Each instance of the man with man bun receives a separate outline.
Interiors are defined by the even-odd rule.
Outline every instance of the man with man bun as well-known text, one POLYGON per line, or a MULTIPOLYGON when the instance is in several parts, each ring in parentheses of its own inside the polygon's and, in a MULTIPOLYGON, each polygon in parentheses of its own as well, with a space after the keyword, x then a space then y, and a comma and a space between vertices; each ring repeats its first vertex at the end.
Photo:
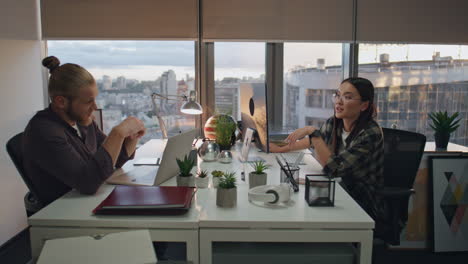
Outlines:
POLYGON ((69 191, 75 189, 84 194, 94 194, 105 180, 113 173, 115 167, 121 167, 125 162, 133 157, 138 140, 144 135, 146 130, 142 121, 134 117, 129 117, 113 128, 107 136, 98 128, 92 117, 93 111, 97 109, 95 100, 98 94, 96 83, 92 75, 84 68, 76 64, 69 63, 61 65, 59 60, 53 55, 42 60, 42 65, 49 69, 50 75, 48 90, 50 101, 50 105, 45 109, 36 113, 34 117, 30 120, 24 132, 23 147, 24 158, 23 163, 26 173, 38 190, 39 201, 45 206, 69 191))

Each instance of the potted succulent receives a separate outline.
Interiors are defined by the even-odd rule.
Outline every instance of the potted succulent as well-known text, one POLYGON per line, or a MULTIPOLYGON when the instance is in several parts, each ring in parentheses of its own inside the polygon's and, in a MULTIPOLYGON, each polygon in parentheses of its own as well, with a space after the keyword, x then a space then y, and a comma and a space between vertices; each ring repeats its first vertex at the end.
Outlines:
POLYGON ((185 155, 183 161, 178 158, 176 158, 177 164, 179 168, 179 174, 177 177, 177 185, 180 186, 184 186, 193 187, 195 186, 194 181, 194 177, 191 171, 195 164, 194 160, 188 157, 188 155, 185 155))
POLYGON ((212 176, 213 176, 212 180, 213 186, 214 188, 218 188, 220 178, 225 174, 223 172, 218 170, 215 170, 211 172, 212 176))
POLYGON ((196 187, 197 186, 199 188, 207 188, 208 186, 209 181, 208 172, 205 170, 200 170, 197 175, 199 176, 195 178, 196 187))
POLYGON ((235 136, 236 124, 230 116, 226 115, 219 115, 219 116, 216 121, 216 125, 215 129, 216 135, 216 143, 220 146, 220 150, 230 150, 232 145, 235 141, 235 136))
POLYGON ((234 172, 225 172, 223 177, 221 177, 217 191, 216 200, 216 202, 217 206, 224 207, 232 207, 236 206, 237 202, 237 194, 236 181, 236 177, 234 172))
POLYGON ((265 163, 265 161, 256 161, 250 164, 254 170, 254 171, 250 172, 249 175, 249 188, 251 188, 262 185, 266 185, 267 181, 267 175, 265 172, 270 166, 265 163))
POLYGON ((446 150, 450 138, 450 134, 456 130, 459 126, 460 117, 457 119, 460 113, 456 112, 454 114, 449 116, 445 110, 445 112, 439 111, 441 112, 433 112, 428 114, 431 119, 433 123, 429 125, 435 132, 434 137, 435 139, 436 149, 441 150, 446 150))

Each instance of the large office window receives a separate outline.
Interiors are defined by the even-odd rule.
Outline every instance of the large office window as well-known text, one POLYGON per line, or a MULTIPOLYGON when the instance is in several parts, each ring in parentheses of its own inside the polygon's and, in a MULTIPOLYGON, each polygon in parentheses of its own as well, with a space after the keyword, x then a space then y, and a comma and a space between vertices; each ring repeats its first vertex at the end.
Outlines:
POLYGON ((376 100, 378 111, 378 121, 384 127, 395 125, 400 129, 415 131, 426 135, 429 141, 433 141, 433 131, 429 125, 428 113, 434 111, 446 111, 450 113, 459 112, 462 119, 460 126, 451 136, 451 142, 468 146, 468 46, 458 45, 429 45, 407 44, 359 44, 359 76, 367 78, 372 81, 376 89, 376 100))
MULTIPOLYGON (((83 66, 96 78, 99 94, 96 101, 99 108, 103 109, 103 129, 106 134, 116 125, 129 116, 135 116, 143 120, 147 129, 147 133, 141 141, 143 143, 152 138, 161 138, 162 134, 155 115, 151 97, 151 93, 159 93, 163 95, 188 95, 190 90, 195 90, 194 41, 48 41, 48 54, 58 57, 62 63, 75 63, 83 66)), ((165 122, 169 135, 195 127, 195 117, 179 113, 182 102, 159 99, 155 101, 165 122)))
POLYGON ((241 114, 239 109, 240 103, 240 87, 241 83, 265 83, 265 43, 251 42, 215 42, 214 47, 215 102, 215 113, 227 114, 233 116, 236 120, 240 120, 241 114))
POLYGON ((342 78, 342 48, 343 44, 337 43, 284 43, 284 51, 283 70, 284 74, 283 95, 283 130, 290 131, 308 125, 320 126, 325 120, 333 115, 333 105, 331 99, 331 94, 338 88, 342 78))

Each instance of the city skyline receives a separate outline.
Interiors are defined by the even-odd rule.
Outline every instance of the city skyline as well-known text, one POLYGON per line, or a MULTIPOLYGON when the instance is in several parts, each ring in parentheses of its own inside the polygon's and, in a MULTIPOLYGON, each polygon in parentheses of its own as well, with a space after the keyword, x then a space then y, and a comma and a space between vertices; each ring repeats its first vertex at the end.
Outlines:
MULTIPOLYGON (((188 73, 192 78, 195 74, 194 55, 194 41, 48 41, 48 48, 49 54, 58 57, 62 63, 78 63, 90 71, 96 79, 102 78, 103 75, 107 75, 114 79, 120 76, 141 81, 156 80, 164 71, 173 70, 176 74, 178 80, 183 80, 188 73)), ((237 78, 250 77, 257 78, 265 73, 265 43, 257 42, 242 43, 236 42, 215 42, 215 80, 221 80, 226 77, 233 77, 237 78)), ((409 45, 387 44, 360 44, 359 63, 373 63, 379 61, 379 55, 383 53, 390 54, 390 61, 431 60, 434 52, 438 51, 442 57, 450 56, 455 59, 468 59, 468 45, 427 45, 413 44, 409 45)), ((285 43, 284 57, 284 67, 286 72, 298 65, 305 67, 316 67, 317 59, 325 59, 325 66, 336 66, 341 65, 341 43, 285 43)))

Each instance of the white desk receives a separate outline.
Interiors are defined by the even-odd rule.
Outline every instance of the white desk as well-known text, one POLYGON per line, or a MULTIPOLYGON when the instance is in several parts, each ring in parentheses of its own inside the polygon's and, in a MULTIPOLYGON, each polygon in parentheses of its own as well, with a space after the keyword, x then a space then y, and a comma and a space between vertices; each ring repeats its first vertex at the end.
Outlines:
MULTIPOLYGON (((335 207, 309 207, 304 200, 304 185, 300 185, 300 192, 293 195, 294 206, 282 208, 265 208, 247 201, 248 181, 241 181, 240 174, 245 167, 247 175, 252 168, 248 165, 244 165, 237 161, 237 156, 234 151, 234 159, 232 164, 222 164, 218 162, 198 162, 202 169, 230 170, 236 172, 238 180, 238 194, 237 207, 229 209, 216 207, 216 190, 212 188, 197 190, 192 207, 186 215, 176 216, 93 216, 91 212, 110 192, 114 186, 103 185, 95 196, 84 196, 72 191, 29 218, 33 256, 37 258, 45 240, 55 238, 116 232, 132 229, 149 229, 153 241, 182 241, 187 243, 187 258, 194 263, 212 263, 212 242, 220 241, 275 242, 359 242, 359 263, 371 264, 373 221, 341 187, 337 184, 335 203, 335 207)), ((274 159, 274 155, 258 154, 273 166, 268 172, 268 184, 279 184, 279 168, 274 159)), ((319 172, 321 167, 310 154, 305 156, 308 165, 301 166, 301 174, 319 172)), ((137 157, 151 157, 159 140, 152 140, 137 151, 137 157)), ((175 185, 175 177, 163 185, 175 185)), ((130 170, 133 165, 127 164, 123 170, 130 170)))
MULTIPOLYGON (((245 182, 240 180, 240 173, 243 169, 244 165, 240 163, 235 152, 232 164, 221 164, 217 162, 199 164, 204 169, 211 170, 215 169, 228 170, 237 172, 238 188, 237 206, 233 209, 216 207, 216 189, 199 189, 196 196, 203 205, 200 215, 200 263, 211 264, 212 260, 212 242, 230 242, 235 241, 246 242, 359 242, 359 263, 371 263, 372 245, 374 222, 337 183, 335 203, 335 207, 309 207, 304 198, 305 185, 300 185, 300 191, 292 196, 294 206, 288 207, 265 208, 260 204, 248 202, 248 175, 245 182)), ((279 184, 279 168, 273 154, 257 154, 266 160, 268 164, 273 165, 268 171, 268 184, 279 184)), ((321 172, 321 167, 311 155, 305 155, 307 165, 301 166, 300 176, 304 177, 305 172, 310 173, 321 172)), ((249 165, 245 165, 247 174, 252 170, 249 165)))
MULTIPOLYGON (((92 210, 113 190, 114 186, 105 184, 98 191, 96 195, 91 196, 81 195, 76 191, 72 191, 52 203, 29 218, 32 253, 33 259, 36 259, 39 255, 45 240, 55 238, 111 233, 129 230, 148 229, 153 241, 185 242, 187 250, 187 260, 198 264, 199 257, 198 238, 198 225, 199 213, 201 206, 198 202, 198 198, 194 197, 191 208, 187 214, 175 216, 92 216, 92 210)), ((158 146, 161 140, 152 140, 137 150, 135 159, 145 157, 154 157, 154 153, 159 149, 158 146)), ((131 170, 133 166, 130 162, 123 167, 124 171, 131 170)), ((173 178, 163 185, 176 185, 176 180, 173 178)), ((116 173, 123 173, 119 169, 116 173)))

